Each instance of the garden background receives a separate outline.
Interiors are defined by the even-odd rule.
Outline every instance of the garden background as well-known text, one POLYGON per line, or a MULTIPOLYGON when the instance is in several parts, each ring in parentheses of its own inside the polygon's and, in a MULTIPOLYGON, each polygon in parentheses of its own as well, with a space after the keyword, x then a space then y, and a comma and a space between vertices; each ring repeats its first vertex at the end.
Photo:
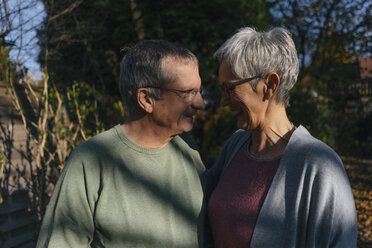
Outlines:
POLYGON ((291 105, 288 109, 290 120, 296 125, 303 125, 316 137, 333 147, 343 160, 352 185, 358 216, 358 247, 372 247, 372 85, 372 2, 368 0, 314 0, 306 1, 284 0, 156 0, 1 0, 0 8, 0 88, 4 89, 0 99, 1 145, 0 166, 0 236, 3 247, 34 247, 40 222, 47 206, 53 187, 70 153, 78 144, 124 120, 127 113, 118 90, 119 64, 125 49, 144 39, 164 39, 182 44, 196 54, 200 63, 200 73, 204 89, 202 93, 207 105, 206 110, 198 112, 192 132, 199 146, 203 161, 208 168, 218 156, 224 142, 236 129, 234 117, 227 107, 219 106, 220 93, 217 81, 218 63, 211 57, 217 48, 240 27, 249 26, 261 31, 276 26, 284 27, 292 33, 297 47, 300 64, 300 75, 291 95, 291 105), (40 79, 33 79, 25 61, 35 53, 43 72, 40 79), (24 196, 26 191, 27 206, 10 212, 9 208, 18 201, 16 195, 24 196), (17 124, 23 128, 24 144, 16 144, 15 138, 21 131, 16 128, 17 124), (33 19, 40 17, 42 22, 33 25, 33 19), (42 11, 36 11, 34 7, 42 5, 42 11), (27 44, 18 41, 27 40, 27 44), (16 152, 19 158, 15 160, 16 152))

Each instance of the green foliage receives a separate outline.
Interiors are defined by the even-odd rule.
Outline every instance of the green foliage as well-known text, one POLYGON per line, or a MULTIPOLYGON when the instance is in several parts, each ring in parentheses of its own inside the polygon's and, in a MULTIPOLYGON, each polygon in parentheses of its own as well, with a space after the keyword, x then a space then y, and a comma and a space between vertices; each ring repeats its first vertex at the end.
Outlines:
POLYGON ((121 104, 120 98, 116 96, 112 96, 105 94, 95 89, 95 85, 91 86, 83 82, 79 83, 75 81, 73 85, 70 87, 65 88, 65 96, 61 97, 66 99, 66 110, 69 115, 70 121, 81 124, 88 137, 91 137, 103 131, 106 127, 110 127, 120 122, 125 115, 126 111, 121 104))
MULTIPOLYGON (((70 12, 57 18, 50 20, 46 19, 44 27, 39 32, 42 48, 39 58, 43 65, 47 65, 53 81, 58 85, 71 85, 74 81, 85 82, 90 85, 94 85, 98 89, 103 89, 110 95, 119 96, 117 85, 119 72, 120 50, 124 47, 134 44, 141 39, 164 39, 180 43, 192 50, 199 58, 202 77, 207 84, 216 73, 217 65, 212 58, 214 51, 238 28, 245 26, 254 26, 261 29, 268 27, 270 19, 265 1, 261 0, 251 1, 235 0, 231 1, 223 0, 209 1, 205 0, 197 1, 157 1, 143 0, 139 1, 117 0, 94 0, 90 1, 84 1, 70 12)), ((48 19, 70 6, 71 2, 66 0, 52 2, 45 1, 48 19)))
MULTIPOLYGON (((360 128, 359 121, 367 112, 361 101, 361 97, 356 91, 352 90, 352 84, 360 81, 359 65, 356 58, 362 55, 370 55, 370 49, 368 45, 371 41, 371 35, 366 34, 371 28, 370 16, 371 2, 363 0, 323 1, 312 0, 308 1, 282 0, 271 0, 273 17, 275 25, 283 26, 293 33, 300 60, 300 74, 299 81, 292 93, 292 106, 288 109, 292 121, 305 126, 309 128, 311 133, 331 146, 339 153, 345 155, 358 154, 361 149, 365 150, 361 144, 368 144, 368 142, 360 142, 361 136, 356 136, 360 128)), ((371 154, 364 153, 368 158, 371 154)), ((368 122, 371 127, 372 122, 368 122)))
MULTIPOLYGON (((271 25, 284 26, 292 32, 298 49, 301 65, 301 71, 299 82, 292 93, 292 106, 288 109, 292 122, 306 126, 317 137, 340 151, 358 150, 357 145, 365 142, 356 141, 355 146, 342 144, 347 132, 350 144, 354 144, 352 137, 357 131, 355 124, 362 115, 359 108, 356 114, 350 114, 346 103, 357 100, 356 95, 348 93, 349 85, 359 78, 358 66, 353 59, 355 55, 365 50, 369 38, 360 36, 368 29, 369 24, 366 10, 359 11, 359 6, 368 6, 365 1, 359 0, 355 3, 350 1, 316 1, 300 2, 292 0, 257 0, 253 1, 237 0, 162 1, 140 0, 100 0, 84 1, 66 13, 55 18, 60 12, 72 6, 69 0, 55 1, 45 1, 47 16, 44 27, 39 31, 42 47, 39 61, 48 66, 52 81, 58 86, 71 86, 67 107, 69 111, 76 110, 81 114, 81 123, 86 129, 88 137, 121 121, 125 111, 121 104, 117 84, 119 76, 119 63, 122 56, 120 51, 123 47, 130 46, 142 39, 165 39, 183 44, 196 54, 200 62, 200 72, 205 90, 203 94, 208 104, 206 113, 197 118, 195 134, 206 161, 215 159, 227 135, 220 135, 221 128, 230 134, 236 129, 234 119, 227 111, 223 115, 218 107, 220 95, 216 75, 218 65, 212 56, 218 47, 237 29, 244 26, 251 26, 263 31, 271 25), (359 17, 356 21, 352 18, 358 10, 359 17), (75 88, 75 101, 71 98, 75 88)), ((72 121, 79 121, 73 114, 72 121)))
MULTIPOLYGON (((263 31, 270 26, 283 26, 293 33, 300 60, 300 74, 298 82, 291 93, 291 105, 288 110, 290 120, 296 125, 303 125, 316 137, 330 145, 343 155, 371 157, 372 141, 372 113, 367 111, 371 105, 371 97, 363 100, 349 85, 360 81, 359 66, 355 61, 356 56, 370 55, 371 34, 371 1, 365 0, 322 1, 270 0, 183 0, 179 1, 163 0, 88 0, 81 1, 65 0, 53 1, 43 0, 46 12, 45 24, 37 31, 41 48, 39 60, 44 67, 49 87, 47 91, 39 89, 40 102, 32 101, 33 117, 26 121, 31 135, 38 142, 45 141, 40 153, 46 152, 40 162, 40 166, 33 176, 34 188, 38 194, 47 198, 45 189, 48 183, 54 184, 69 154, 78 144, 100 132, 126 119, 127 109, 122 105, 117 84, 119 80, 119 64, 122 56, 121 49, 134 44, 143 39, 164 39, 180 43, 196 54, 200 63, 200 72, 204 87, 203 96, 207 103, 207 110, 198 112, 193 131, 205 164, 210 167, 220 153, 223 143, 236 129, 235 119, 227 107, 219 107, 220 94, 216 74, 218 65, 212 57, 218 47, 239 28, 249 25, 263 31), (46 113, 50 113, 47 117, 47 128, 41 128, 36 121, 46 113)), ((19 67, 9 61, 10 48, 0 36, 0 81, 19 81, 19 67)), ((15 107, 20 114, 24 114, 24 101, 15 107)), ((8 164, 0 157, 3 167, 8 164)), ((47 201, 41 201, 44 207, 47 201)))
POLYGON ((198 112, 193 130, 193 134, 199 146, 200 151, 203 161, 207 167, 211 167, 220 154, 222 147, 224 143, 232 134, 236 129, 236 120, 227 106, 221 106, 214 110, 211 108, 209 108, 205 111, 198 112))
MULTIPOLYGON (((236 128, 235 120, 226 108, 217 108, 219 95, 218 84, 216 77, 218 65, 213 58, 213 54, 224 41, 239 28, 245 26, 251 26, 262 30, 268 27, 271 19, 266 2, 262 0, 249 1, 239 0, 227 1, 229 0, 172 1, 168 0, 162 1, 142 0, 138 1, 92 0, 89 4, 85 1, 64 16, 45 22, 44 28, 40 30, 39 35, 42 45, 42 51, 40 55, 40 61, 47 65, 51 75, 51 80, 58 86, 73 85, 69 90, 75 89, 75 98, 72 99, 73 92, 67 92, 67 108, 70 113, 79 106, 79 111, 81 115, 81 122, 88 134, 93 134, 95 129, 107 128, 123 120, 126 111, 121 104, 117 86, 119 71, 120 52, 121 48, 132 45, 142 39, 164 39, 180 43, 196 54, 200 63, 200 72, 205 90, 204 98, 208 101, 208 107, 206 112, 198 117, 194 133, 206 160, 209 165, 218 156, 223 143, 236 128), (61 31, 70 39, 62 39, 61 31), (221 136, 221 130, 225 130, 221 136)), ((71 5, 70 1, 65 0, 56 2, 45 1, 47 14, 49 18, 71 5)), ((71 120, 78 122, 77 116, 72 115, 71 120)))
POLYGON ((143 23, 144 39, 165 39, 180 43, 188 48, 197 55, 200 63, 200 73, 203 80, 203 86, 208 90, 208 94, 204 96, 207 100, 214 99, 209 96, 214 95, 216 90, 216 82, 215 78, 218 64, 213 60, 213 54, 224 41, 239 28, 246 26, 253 26, 262 29, 268 27, 270 18, 265 1, 258 0, 254 1, 233 0, 233 1, 222 0, 210 1, 205 0, 197 1, 158 1, 144 0, 137 2, 137 8, 141 14, 141 19, 143 23))
POLYGON ((47 65, 53 81, 58 85, 64 86, 68 85, 72 85, 74 81, 83 82, 93 85, 100 89, 104 89, 111 95, 118 95, 117 86, 119 64, 115 62, 120 61, 120 50, 125 44, 129 44, 136 41, 136 35, 132 20, 130 1, 126 0, 115 0, 105 1, 101 0, 83 1, 68 12, 62 15, 57 15, 72 6, 72 2, 68 0, 54 1, 48 1, 44 1, 47 17, 44 23, 44 27, 39 30, 39 36, 42 49, 39 56, 39 60, 43 66, 47 65), (55 16, 59 16, 57 18, 47 19, 55 16))
POLYGON ((333 121, 332 111, 329 108, 328 103, 328 99, 323 96, 319 96, 315 89, 311 88, 309 83, 307 84, 303 82, 298 82, 291 92, 291 105, 288 110, 289 119, 296 125, 302 125, 311 131, 312 134, 324 142, 329 144, 329 145, 333 146, 335 141, 335 130, 332 125, 333 121))

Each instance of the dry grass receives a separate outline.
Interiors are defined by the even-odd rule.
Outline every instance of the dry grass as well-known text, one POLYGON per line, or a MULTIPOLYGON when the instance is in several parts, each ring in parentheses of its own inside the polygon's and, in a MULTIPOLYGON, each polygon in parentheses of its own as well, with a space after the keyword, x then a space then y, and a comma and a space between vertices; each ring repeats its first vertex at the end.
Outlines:
POLYGON ((350 158, 342 158, 344 162, 345 168, 348 174, 351 184, 353 192, 357 211, 358 223, 358 247, 363 248, 372 247, 372 160, 365 160, 350 158))

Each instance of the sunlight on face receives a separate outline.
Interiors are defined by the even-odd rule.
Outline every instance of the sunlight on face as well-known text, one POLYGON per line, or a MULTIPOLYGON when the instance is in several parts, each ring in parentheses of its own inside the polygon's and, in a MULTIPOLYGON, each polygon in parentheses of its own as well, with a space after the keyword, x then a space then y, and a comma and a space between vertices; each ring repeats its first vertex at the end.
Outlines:
MULTIPOLYGON (((199 91, 190 101, 176 92, 167 90, 162 92, 162 97, 156 103, 153 114, 154 118, 159 126, 166 128, 172 135, 181 134, 181 133, 191 131, 193 126, 193 117, 198 109, 205 109, 205 104, 199 91)), ((166 70, 168 70, 173 76, 174 81, 166 85, 166 88, 176 89, 183 91, 194 89, 199 90, 201 86, 201 80, 199 74, 198 65, 192 62, 187 62, 174 59, 167 59, 165 63, 166 70)))

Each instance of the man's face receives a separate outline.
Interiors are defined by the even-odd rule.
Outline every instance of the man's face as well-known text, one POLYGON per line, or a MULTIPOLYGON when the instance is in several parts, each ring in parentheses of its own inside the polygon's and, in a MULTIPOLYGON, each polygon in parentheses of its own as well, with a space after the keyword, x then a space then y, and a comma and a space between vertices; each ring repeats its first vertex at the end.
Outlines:
POLYGON ((165 70, 173 76, 173 81, 163 87, 171 90, 162 90, 161 98, 155 101, 154 109, 152 113, 153 118, 157 125, 167 130, 171 136, 191 131, 193 124, 193 117, 196 113, 198 109, 205 109, 205 104, 200 93, 195 91, 199 90, 201 86, 201 80, 199 74, 198 65, 193 62, 187 62, 180 60, 168 58, 165 62, 165 70), (194 97, 192 93, 180 92, 189 90, 194 90, 194 97))

